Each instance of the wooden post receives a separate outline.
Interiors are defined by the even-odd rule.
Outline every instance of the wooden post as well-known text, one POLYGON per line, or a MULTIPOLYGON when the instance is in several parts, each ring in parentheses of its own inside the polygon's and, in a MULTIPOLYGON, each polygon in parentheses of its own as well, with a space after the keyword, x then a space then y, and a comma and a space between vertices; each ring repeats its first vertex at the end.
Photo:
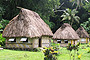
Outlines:
POLYGON ((74 41, 74 46, 75 44, 75 39, 74 41))
POLYGON ((71 44, 73 44, 73 40, 71 40, 71 44))
POLYGON ((81 39, 83 38, 80 38, 79 42, 81 43, 81 39))
POLYGON ((88 43, 88 38, 86 38, 86 43, 88 43))
POLYGON ((89 42, 89 37, 88 39, 88 44, 89 42))
POLYGON ((6 49, 7 47, 7 37, 6 39, 6 49))

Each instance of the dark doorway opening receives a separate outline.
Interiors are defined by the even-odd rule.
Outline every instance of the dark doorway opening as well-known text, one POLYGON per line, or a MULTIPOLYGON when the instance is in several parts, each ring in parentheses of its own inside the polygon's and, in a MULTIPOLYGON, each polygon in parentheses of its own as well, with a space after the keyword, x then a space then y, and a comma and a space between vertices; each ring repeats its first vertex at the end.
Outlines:
POLYGON ((74 39, 74 43, 75 45, 75 41, 74 39))
POLYGON ((39 38, 39 47, 41 47, 41 38, 39 38))

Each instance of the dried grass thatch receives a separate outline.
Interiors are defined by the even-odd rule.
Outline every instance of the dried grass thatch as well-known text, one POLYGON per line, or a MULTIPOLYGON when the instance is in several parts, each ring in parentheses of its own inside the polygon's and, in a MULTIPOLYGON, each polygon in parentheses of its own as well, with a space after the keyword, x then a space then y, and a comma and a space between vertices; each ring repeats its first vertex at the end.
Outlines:
POLYGON ((37 13, 27 9, 21 8, 21 10, 19 14, 11 20, 4 30, 3 33, 3 37, 30 37, 31 38, 36 37, 40 37, 44 35, 47 36, 53 36, 53 34, 49 27, 40 17, 37 13))
POLYGON ((80 38, 89 38, 89 35, 81 25, 76 31, 80 38))
POLYGON ((70 40, 75 39, 79 39, 79 36, 78 35, 70 25, 71 24, 65 23, 55 32, 54 36, 53 34, 53 39, 65 39, 70 40))

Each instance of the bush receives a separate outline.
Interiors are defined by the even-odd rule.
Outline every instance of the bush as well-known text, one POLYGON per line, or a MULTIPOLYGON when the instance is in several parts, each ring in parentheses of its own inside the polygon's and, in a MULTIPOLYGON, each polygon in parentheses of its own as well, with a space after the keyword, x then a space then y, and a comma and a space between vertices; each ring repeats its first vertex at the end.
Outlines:
POLYGON ((56 43, 51 43, 51 45, 56 51, 59 50, 60 46, 60 44, 59 43, 55 44, 56 43))
POLYGON ((44 48, 43 52, 45 57, 44 56, 44 60, 57 60, 56 56, 54 56, 58 54, 57 48, 56 50, 54 47, 49 47, 51 48, 44 47, 43 50, 44 48))
POLYGON ((33 51, 36 52, 40 52, 40 48, 33 48, 32 52, 33 51))
POLYGON ((70 60, 71 60, 71 56, 73 56, 73 60, 75 60, 75 54, 79 55, 77 54, 79 54, 78 51, 80 43, 79 43, 76 45, 69 44, 67 47, 67 50, 71 51, 70 52, 70 60), (71 53, 73 49, 74 51, 74 55, 72 54, 71 53))
POLYGON ((89 47, 89 44, 86 46, 89 47))
POLYGON ((5 45, 5 41, 6 39, 2 37, 2 34, 0 34, 0 45, 3 46, 5 45))

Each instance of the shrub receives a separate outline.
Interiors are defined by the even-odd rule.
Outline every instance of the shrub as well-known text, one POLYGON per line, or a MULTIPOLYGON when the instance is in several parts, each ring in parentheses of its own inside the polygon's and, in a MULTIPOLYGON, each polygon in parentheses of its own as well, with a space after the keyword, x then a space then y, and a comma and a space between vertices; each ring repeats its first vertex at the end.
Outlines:
POLYGON ((59 43, 55 44, 56 43, 52 43, 50 44, 56 51, 59 50, 60 46, 60 44, 59 43))
POLYGON ((36 52, 40 52, 40 48, 33 48, 32 52, 33 51, 36 52))
POLYGON ((71 51, 70 52, 70 60, 71 60, 71 56, 73 56, 73 60, 75 59, 75 56, 76 52, 78 56, 78 53, 79 55, 78 50, 80 43, 79 43, 76 45, 69 44, 67 47, 67 50, 71 51), (72 54, 71 53, 73 49, 74 51, 74 55, 72 54))
POLYGON ((89 44, 88 42, 87 47, 90 47, 90 43, 89 44))
POLYGON ((1 48, 1 44, 0 46, 1 48))
POLYGON ((90 49, 89 49, 87 53, 90 53, 90 49))
POLYGON ((44 56, 44 60, 57 60, 56 56, 54 56, 58 54, 57 48, 56 50, 54 47, 49 47, 51 48, 44 47, 44 48, 43 52, 45 57, 44 56))
POLYGON ((86 46, 89 47, 89 44, 86 46))
POLYGON ((60 47, 60 43, 51 43, 51 46, 56 47, 60 47))
POLYGON ((5 41, 6 39, 2 37, 2 34, 0 34, 0 45, 3 46, 5 45, 5 41))

